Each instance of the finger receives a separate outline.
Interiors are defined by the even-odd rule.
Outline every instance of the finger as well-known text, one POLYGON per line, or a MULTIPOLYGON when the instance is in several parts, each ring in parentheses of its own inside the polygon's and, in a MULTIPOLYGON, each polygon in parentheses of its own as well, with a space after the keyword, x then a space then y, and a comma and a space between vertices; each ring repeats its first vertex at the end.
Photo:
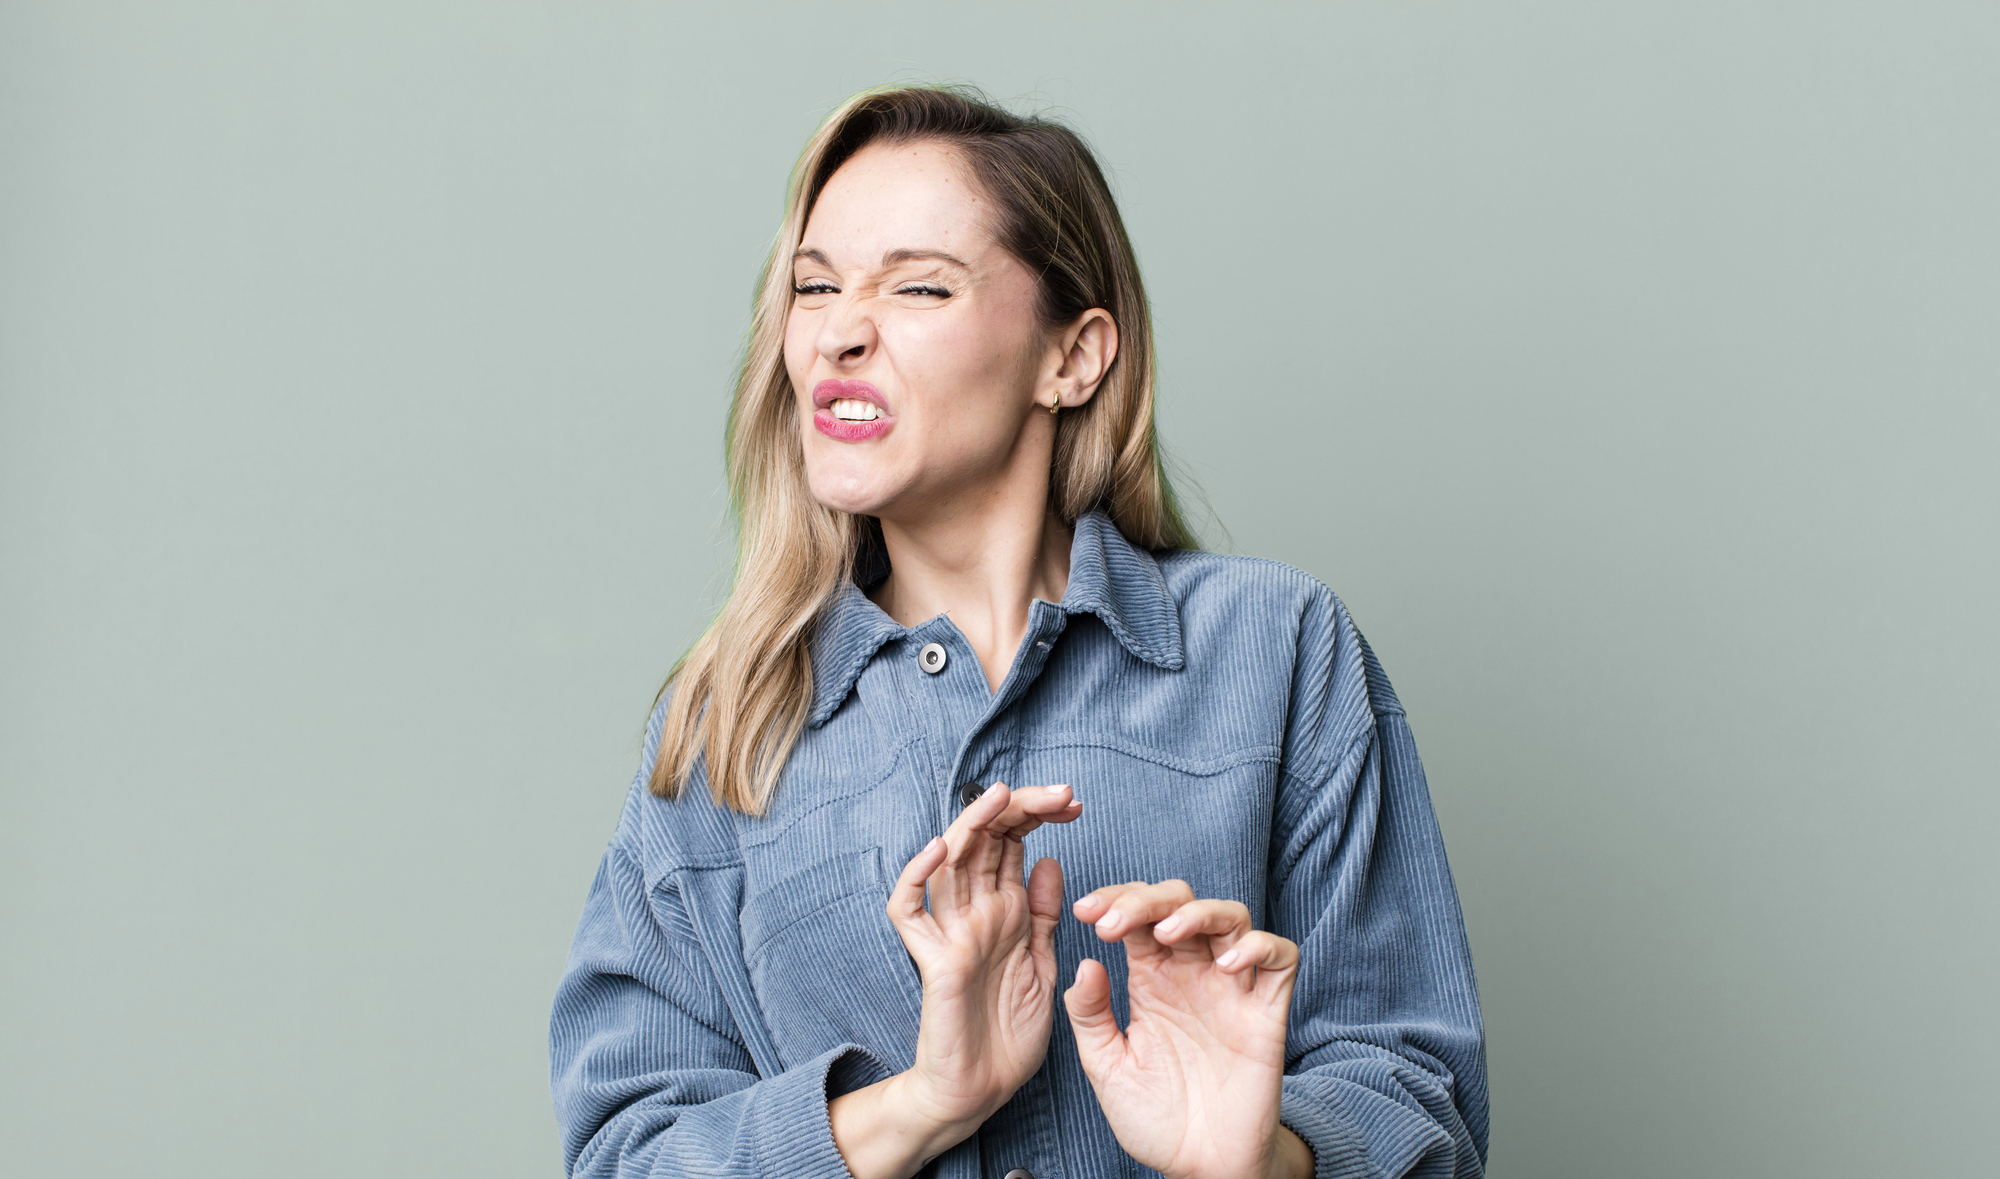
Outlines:
POLYGON ((1102 887, 1078 899, 1073 906, 1073 910, 1078 919, 1087 923, 1093 923, 1106 913, 1114 901, 1131 890, 1147 887, 1146 883, 1141 881, 1102 887))
POLYGON ((1261 972, 1289 972, 1295 969, 1299 960, 1299 950, 1296 943, 1268 931, 1252 930, 1242 935, 1233 948, 1216 957, 1216 967, 1226 973, 1234 974, 1254 967, 1261 972))
POLYGON ((1158 942, 1169 945, 1196 944, 1191 939, 1205 934, 1209 950, 1217 954, 1231 947, 1253 927, 1248 907, 1237 901, 1208 899, 1194 901, 1181 906, 1154 926, 1153 933, 1158 942))
POLYGON ((1054 979, 1054 961, 1053 938, 1062 912, 1063 873, 1059 863, 1052 858, 1044 857, 1037 862, 1027 882, 1028 907, 1031 919, 1031 951, 1039 961, 1047 963, 1050 972, 1047 978, 1052 986, 1054 979))
POLYGON ((1072 788, 1067 784, 1051 784, 1049 785, 1020 788, 1017 793, 1023 797, 1024 808, 1032 813, 1044 816, 1061 811, 1074 803, 1072 788))
POLYGON ((1000 814, 984 824, 984 831, 994 845, 991 849, 974 846, 967 851, 966 861, 973 876, 972 886, 975 894, 989 888, 1012 888, 1021 880, 1024 861, 1021 840, 1045 821, 1068 822, 1081 815, 1082 806, 1070 799, 1067 785, 1045 787, 1028 787, 1009 790, 1006 807, 1000 814))
POLYGON ((1079 1058, 1087 1074, 1093 1081, 1116 1067, 1126 1049, 1126 1043, 1111 1009, 1109 977, 1103 965, 1092 958, 1079 962, 1073 985, 1064 994, 1065 1007, 1077 1042, 1079 1058))
POLYGON ((1064 875, 1059 862, 1049 857, 1042 857, 1036 864, 1029 878, 1027 888, 1030 914, 1039 922, 1046 922, 1052 931, 1061 917, 1064 875))
POLYGON ((1082 814, 1082 804, 1074 800, 1067 785, 1016 788, 1013 792, 1006 810, 990 824, 989 829, 1018 838, 1024 836, 1044 823, 1065 823, 1073 821, 1082 814))
POLYGON ((980 838, 995 819, 1006 811, 1011 793, 1003 783, 996 782, 964 809, 948 827, 943 836, 951 850, 947 862, 954 867, 960 867, 988 841, 980 838))
POLYGON ((1025 858, 1024 843, 1018 838, 1001 838, 994 840, 1000 851, 995 883, 999 888, 1014 889, 1021 887, 1025 858))
POLYGON ((925 891, 927 882, 943 863, 946 855, 945 843, 941 838, 933 837, 905 866, 893 887, 886 908, 891 921, 898 925, 918 920, 925 915, 925 891))
POLYGON ((1191 887, 1181 880, 1170 880, 1159 883, 1128 889, 1112 902, 1109 908, 1094 924, 1098 936, 1105 941, 1122 940, 1132 947, 1146 949, 1157 945, 1150 931, 1153 925, 1195 899, 1191 887))
POLYGON ((963 810, 942 835, 948 849, 944 869, 932 890, 932 904, 944 913, 951 913, 970 904, 974 895, 990 891, 995 867, 994 840, 986 832, 987 826, 1006 809, 1010 793, 1003 783, 996 783, 963 810))
MULTIPOLYGON (((964 866, 972 894, 979 896, 1007 886, 1002 874, 1006 850, 1011 847, 1018 851, 1021 841, 995 829, 994 824, 1000 816, 996 815, 980 824, 971 835, 964 866)), ((1013 792, 999 782, 993 789, 995 793, 1004 792, 1010 805, 1013 792)), ((1018 886, 1020 878, 1020 861, 1016 856, 1013 881, 1018 886)))

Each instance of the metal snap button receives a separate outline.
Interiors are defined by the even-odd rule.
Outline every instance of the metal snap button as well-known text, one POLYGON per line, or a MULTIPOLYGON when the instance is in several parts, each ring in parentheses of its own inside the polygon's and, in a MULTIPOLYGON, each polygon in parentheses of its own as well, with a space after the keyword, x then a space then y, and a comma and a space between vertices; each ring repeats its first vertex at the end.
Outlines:
POLYGON ((1034 1179, 1032 1173, 1026 1169, 1016 1168, 1006 1173, 1003 1179, 1034 1179))
POLYGON ((944 669, 948 661, 948 653, 941 644, 933 642, 922 647, 918 656, 919 667, 927 674, 935 675, 944 669))
POLYGON ((968 782, 962 786, 960 792, 961 806, 970 806, 984 794, 985 788, 976 782, 968 782))

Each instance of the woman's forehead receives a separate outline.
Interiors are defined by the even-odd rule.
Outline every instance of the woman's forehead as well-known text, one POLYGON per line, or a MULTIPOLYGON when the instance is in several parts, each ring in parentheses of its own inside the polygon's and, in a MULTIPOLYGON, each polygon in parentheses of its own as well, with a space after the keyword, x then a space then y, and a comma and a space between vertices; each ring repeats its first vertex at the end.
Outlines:
POLYGON ((819 255, 837 270, 880 266, 900 253, 946 254, 974 264, 997 245, 990 223, 992 206, 960 152, 936 140, 866 146, 843 164, 829 179, 812 209, 800 247, 802 253, 819 255))

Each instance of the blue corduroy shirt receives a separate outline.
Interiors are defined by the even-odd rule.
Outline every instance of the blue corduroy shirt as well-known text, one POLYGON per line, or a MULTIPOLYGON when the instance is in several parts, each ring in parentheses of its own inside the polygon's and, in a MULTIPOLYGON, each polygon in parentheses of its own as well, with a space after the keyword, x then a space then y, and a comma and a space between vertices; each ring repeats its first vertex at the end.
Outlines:
MULTIPOLYGON (((1077 521, 1064 601, 1033 603, 1027 635, 999 691, 991 690, 973 650, 947 616, 905 629, 850 585, 828 607, 814 636, 812 711, 764 817, 746 817, 713 804, 700 777, 674 802, 647 792, 664 714, 654 711, 639 772, 589 895, 553 1008, 552 1088, 572 1176, 847 1176, 830 1132, 827 1099, 910 1067, 920 1019, 920 978, 884 911, 899 869, 958 814, 965 783, 1070 784, 1084 817, 1030 834, 1027 861, 1053 855, 1065 868, 1065 916, 1054 939, 1064 987, 1084 956, 1105 961, 1123 1025, 1125 956, 1067 913, 1070 902, 1105 884, 1183 878, 1200 897, 1243 901, 1258 925, 1298 942, 1302 955, 1290 1015, 1281 1118, 1314 1149, 1318 1176, 1480 1176, 1487 1142, 1483 1035, 1463 921, 1410 729, 1387 679, 1338 598, 1313 578, 1278 563, 1198 552, 1137 550, 1099 513, 1077 521), (948 652, 944 670, 929 675, 916 660, 929 642, 948 652)), ((998 1179, 1018 1167, 1041 1179, 1153 1175, 1120 1149, 1081 1068, 1067 1021, 1059 1011, 1044 1066, 979 1132, 930 1164, 939 1179, 998 1179)))

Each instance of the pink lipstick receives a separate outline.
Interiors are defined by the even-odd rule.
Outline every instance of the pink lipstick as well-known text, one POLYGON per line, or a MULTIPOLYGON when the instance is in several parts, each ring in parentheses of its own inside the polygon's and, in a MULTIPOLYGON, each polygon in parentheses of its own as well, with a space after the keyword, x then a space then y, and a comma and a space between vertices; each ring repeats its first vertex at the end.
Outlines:
POLYGON ((819 433, 839 441, 858 442, 880 437, 888 432, 895 422, 885 399, 875 387, 865 381, 828 379, 820 382, 814 388, 814 424, 819 433))

